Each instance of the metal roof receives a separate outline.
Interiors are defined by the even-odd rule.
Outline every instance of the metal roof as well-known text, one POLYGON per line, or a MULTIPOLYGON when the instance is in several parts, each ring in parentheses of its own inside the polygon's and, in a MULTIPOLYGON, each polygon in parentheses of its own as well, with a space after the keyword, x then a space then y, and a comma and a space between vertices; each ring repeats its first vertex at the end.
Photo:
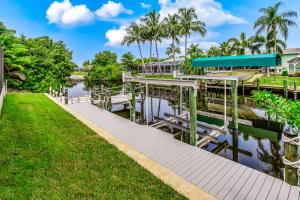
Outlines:
POLYGON ((259 67, 272 66, 276 66, 281 65, 281 56, 278 54, 256 54, 252 55, 231 56, 215 57, 209 57, 197 58, 193 60, 192 65, 194 67, 259 67))
POLYGON ((291 64, 300 63, 300 56, 298 56, 288 61, 287 63, 291 64))

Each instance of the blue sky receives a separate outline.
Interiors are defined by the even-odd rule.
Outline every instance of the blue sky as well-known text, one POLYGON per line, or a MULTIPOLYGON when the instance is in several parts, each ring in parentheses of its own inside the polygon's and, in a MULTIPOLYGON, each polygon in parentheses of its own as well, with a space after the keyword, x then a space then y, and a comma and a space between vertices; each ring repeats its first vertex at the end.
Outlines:
MULTIPOLYGON (((138 57, 137 46, 126 47, 119 44, 125 32, 126 26, 148 12, 154 9, 160 12, 162 16, 175 12, 180 7, 196 7, 199 18, 207 24, 208 33, 205 39, 194 33, 190 39, 190 43, 199 43, 201 48, 206 49, 213 45, 217 45, 230 37, 238 37, 241 31, 246 32, 248 36, 254 35, 253 27, 253 23, 259 15, 258 10, 260 8, 275 4, 277 1, 272 0, 256 1, 232 0, 144 0, 142 1, 132 0, 58 0, 0 0, 0 20, 8 27, 17 30, 18 34, 23 33, 27 36, 32 37, 47 35, 56 40, 63 40, 73 52, 74 61, 80 66, 84 60, 92 59, 95 53, 104 50, 110 50, 116 52, 119 56, 126 52, 131 51, 138 57)), ((300 29, 300 16, 295 20, 298 24, 298 27, 290 29, 290 35, 287 42, 289 47, 300 47, 300 41, 299 37, 300 29)), ((300 0, 286 0, 281 10, 286 10, 291 9, 296 10, 300 15, 300 0)), ((160 50, 161 57, 165 57, 164 52, 170 41, 164 39, 160 46, 160 50)), ((149 57, 148 47, 146 44, 143 53, 149 57)), ((182 48, 182 43, 178 45, 182 48)))

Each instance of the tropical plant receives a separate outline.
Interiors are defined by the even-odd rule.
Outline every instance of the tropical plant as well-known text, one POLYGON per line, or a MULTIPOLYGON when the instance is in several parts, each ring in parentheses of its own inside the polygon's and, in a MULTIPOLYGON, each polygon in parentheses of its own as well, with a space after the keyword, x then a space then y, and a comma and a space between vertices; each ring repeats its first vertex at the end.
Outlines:
POLYGON ((29 64, 31 61, 28 51, 27 47, 21 43, 20 39, 19 39, 15 36, 15 32, 16 31, 7 29, 1 21, 0 24, 0 47, 1 45, 4 51, 4 69, 9 86, 16 87, 18 88, 26 78, 24 74, 24 71, 25 65, 29 64))
MULTIPOLYGON (((161 22, 160 16, 159 12, 158 14, 155 10, 148 13, 147 13, 145 17, 140 20, 145 23, 145 29, 148 30, 147 32, 151 33, 151 38, 153 38, 155 45, 157 59, 158 61, 160 60, 159 55, 158 46, 158 42, 161 42, 161 40, 164 35, 164 24, 162 20, 161 22)), ((161 73, 162 73, 162 71, 160 67, 160 62, 158 62, 158 67, 161 73)))
POLYGON ((100 82, 107 81, 116 81, 121 80, 123 68, 118 64, 117 60, 117 56, 115 53, 108 51, 98 52, 94 57, 94 58, 91 63, 92 63, 92 68, 89 72, 86 77, 87 79, 87 85, 92 86, 100 82))
POLYGON ((204 54, 202 50, 199 48, 199 44, 191 44, 187 51, 188 56, 193 59, 194 58, 200 56, 204 54))
POLYGON ((176 54, 180 54, 181 52, 180 48, 177 47, 172 44, 168 47, 167 47, 166 51, 166 55, 169 57, 172 57, 173 58, 173 62, 175 62, 175 58, 176 54))
POLYGON ((228 43, 230 42, 224 42, 220 44, 219 49, 222 56, 229 56, 233 55, 234 51, 234 48, 228 43))
POLYGON ((207 52, 207 56, 210 57, 222 56, 222 52, 220 48, 218 47, 213 46, 209 48, 207 52))
MULTIPOLYGON (((285 41, 288 37, 288 35, 289 27, 296 26, 296 22, 291 19, 292 18, 297 17, 297 12, 291 10, 283 12, 280 12, 279 9, 282 5, 282 3, 280 2, 273 5, 275 6, 270 6, 266 8, 262 8, 258 11, 263 14, 256 21, 253 28, 257 29, 257 34, 262 34, 260 33, 266 32, 267 38, 268 36, 268 43, 270 43, 269 41, 273 41, 272 44, 272 48, 273 52, 278 52, 277 45, 278 36, 277 35, 279 32, 283 37, 285 41)), ((267 46, 270 48, 270 45, 267 46)))
POLYGON ((197 16, 195 8, 180 8, 178 12, 178 17, 180 26, 179 33, 180 35, 185 37, 185 58, 187 58, 187 47, 188 39, 190 36, 192 32, 196 32, 200 33, 201 36, 205 36, 207 31, 206 32, 206 27, 205 23, 201 21, 197 21, 197 16))
POLYGON ((123 54, 121 58, 122 65, 123 65, 126 70, 126 71, 131 70, 136 70, 137 67, 135 61, 134 62, 135 58, 134 55, 130 52, 126 52, 128 53, 123 54))
POLYGON ((235 38, 230 38, 228 41, 229 45, 232 45, 233 49, 237 55, 245 55, 249 50, 252 54, 256 53, 260 53, 261 52, 260 49, 264 44, 265 43, 265 39, 263 37, 259 36, 253 36, 249 38, 246 37, 246 33, 244 32, 242 32, 239 39, 235 38))
POLYGON ((172 56, 174 64, 175 64, 175 56, 176 52, 177 54, 181 53, 179 48, 177 48, 175 44, 178 44, 179 42, 178 32, 179 30, 178 16, 176 15, 172 15, 168 14, 168 16, 164 19, 165 27, 165 32, 167 33, 167 37, 170 38, 171 38, 172 42, 170 47, 168 47, 166 54, 170 57, 171 53, 172 55, 172 56))
POLYGON ((128 46, 134 43, 137 43, 141 59, 142 63, 142 66, 145 73, 146 71, 144 60, 142 53, 141 47, 141 43, 142 43, 146 40, 143 38, 144 30, 145 30, 143 26, 141 24, 133 23, 126 29, 126 34, 124 38, 123 37, 122 45, 126 44, 128 46))
POLYGON ((279 118, 283 124, 287 123, 291 128, 294 128, 300 135, 300 111, 299 113, 300 105, 300 101, 288 100, 280 96, 271 93, 271 92, 267 91, 263 90, 265 91, 254 91, 252 94, 251 98, 256 102, 257 106, 261 107, 265 109, 268 115, 269 119, 277 121, 278 121, 279 118))

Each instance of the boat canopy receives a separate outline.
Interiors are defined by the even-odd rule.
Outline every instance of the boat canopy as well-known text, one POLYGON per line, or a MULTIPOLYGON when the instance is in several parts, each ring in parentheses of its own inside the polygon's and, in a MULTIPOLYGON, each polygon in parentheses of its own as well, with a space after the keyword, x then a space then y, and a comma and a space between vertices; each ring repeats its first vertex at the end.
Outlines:
POLYGON ((195 67, 259 67, 276 66, 281 65, 281 56, 278 54, 255 54, 253 55, 229 56, 215 57, 205 57, 197 58, 192 61, 192 66, 195 67))

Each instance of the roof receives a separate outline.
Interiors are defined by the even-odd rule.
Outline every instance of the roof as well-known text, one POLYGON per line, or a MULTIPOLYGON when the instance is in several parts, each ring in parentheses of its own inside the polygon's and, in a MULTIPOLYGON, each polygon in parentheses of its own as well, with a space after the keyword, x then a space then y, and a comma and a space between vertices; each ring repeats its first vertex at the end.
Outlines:
POLYGON ((257 67, 274 66, 281 65, 281 58, 279 54, 257 54, 253 55, 249 55, 233 56, 213 57, 209 57, 197 58, 193 60, 192 65, 194 67, 257 67))
POLYGON ((284 50, 283 49, 283 54, 300 54, 300 48, 289 48, 284 50))
POLYGON ((300 56, 298 56, 288 61, 287 63, 292 64, 296 63, 300 63, 300 56))

